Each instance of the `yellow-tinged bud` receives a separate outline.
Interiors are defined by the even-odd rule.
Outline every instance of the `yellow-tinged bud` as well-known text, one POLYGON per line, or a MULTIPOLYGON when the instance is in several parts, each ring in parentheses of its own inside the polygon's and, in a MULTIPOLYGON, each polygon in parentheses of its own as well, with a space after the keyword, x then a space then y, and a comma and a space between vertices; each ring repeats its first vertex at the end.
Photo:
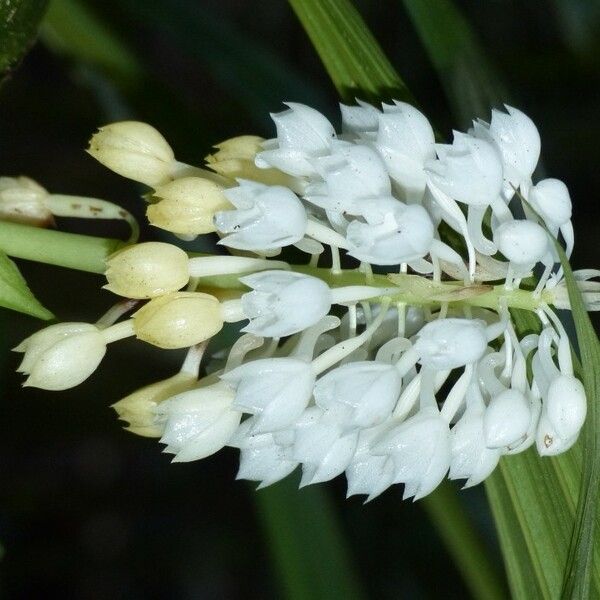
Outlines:
POLYGON ((179 290, 189 282, 189 258, 183 250, 174 245, 161 242, 147 242, 126 247, 111 255, 107 260, 106 276, 108 283, 103 287, 114 293, 128 298, 139 299, 151 298, 179 290))
POLYGON ((221 305, 216 298, 207 294, 194 292, 176 292, 161 296, 152 300, 133 315, 135 333, 138 338, 161 348, 171 349, 189 347, 211 338, 223 328, 223 319, 221 305))
POLYGON ((46 203, 48 193, 44 188, 28 177, 0 177, 0 219, 15 222, 42 227, 50 225, 53 221, 53 216, 46 203))
POLYGON ((162 436, 164 427, 155 423, 155 408, 162 402, 173 396, 192 389, 198 385, 197 377, 188 373, 180 372, 170 378, 145 386, 112 405, 113 409, 117 412, 119 419, 130 423, 125 429, 140 436, 157 438, 162 436))
POLYGON ((212 155, 208 155, 207 160, 211 158, 217 161, 236 159, 250 160, 254 161, 256 154, 263 149, 262 145, 265 139, 261 137, 252 135, 243 135, 228 139, 213 146, 218 150, 212 155))
POLYGON ((205 157, 207 166, 220 175, 233 179, 237 178, 248 179, 270 185, 283 185, 291 188, 294 179, 277 169, 260 169, 255 165, 254 160, 257 153, 263 150, 262 144, 265 140, 259 136, 245 135, 229 139, 216 145, 216 152, 205 157))
POLYGON ((105 166, 117 173, 125 177, 153 187, 168 180, 175 162, 174 153, 165 138, 153 127, 145 123, 133 121, 121 121, 102 127, 90 138, 88 153, 105 166))
POLYGON ((154 196, 159 198, 159 202, 149 205, 147 212, 147 216, 151 224, 171 232, 183 235, 197 235, 216 231, 213 221, 214 214, 219 211, 231 209, 231 205, 224 195, 221 187, 215 183, 200 177, 184 177, 168 183, 156 189, 154 196))

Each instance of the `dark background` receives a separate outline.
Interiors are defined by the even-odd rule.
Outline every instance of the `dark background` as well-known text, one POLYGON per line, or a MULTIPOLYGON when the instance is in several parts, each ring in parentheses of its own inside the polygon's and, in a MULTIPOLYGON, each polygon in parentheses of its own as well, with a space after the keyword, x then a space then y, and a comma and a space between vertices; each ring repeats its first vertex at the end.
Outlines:
MULTIPOLYGON (((21 378, 14 373, 19 358, 8 350, 41 325, 25 316, 0 310, 0 435, 2 454, 0 473, 0 591, 8 598, 46 597, 53 591, 67 598, 221 598, 234 599, 283 597, 275 567, 271 559, 257 495, 248 484, 234 481, 238 452, 230 449, 201 462, 171 465, 156 442, 123 433, 109 405, 141 385, 172 375, 182 355, 131 342, 114 345, 98 372, 79 388, 56 394, 20 387, 21 378)), ((102 168, 82 151, 91 133, 104 122, 128 116, 151 122, 168 138, 180 160, 199 163, 214 143, 242 133, 273 134, 267 111, 278 111, 282 100, 306 101, 336 120, 336 95, 314 51, 287 4, 280 0, 254 2, 170 0, 112 2, 87 2, 129 49, 137 64, 131 70, 94 68, 58 51, 48 31, 0 92, 0 175, 30 175, 52 191, 102 197, 122 204, 141 216, 140 188, 102 168)), ((576 268, 598 266, 600 126, 598 112, 600 37, 600 9, 595 2, 567 1, 511 2, 457 2, 476 32, 516 105, 533 117, 541 132, 545 172, 566 181, 573 197, 576 244, 573 263, 576 268)), ((403 503, 398 489, 363 507, 359 499, 345 500, 342 480, 324 486, 346 535, 356 573, 370 598, 463 598, 469 595, 420 504, 403 503)), ((445 135, 456 125, 439 81, 400 2, 358 3, 373 31, 425 111, 445 135)), ((62 320, 95 320, 112 302, 110 294, 99 290, 100 277, 21 262, 19 266, 40 300, 62 320)), ((501 561, 482 487, 460 494, 497 561, 501 561)), ((104 235, 126 234, 119 226, 64 222, 61 228, 104 235)))

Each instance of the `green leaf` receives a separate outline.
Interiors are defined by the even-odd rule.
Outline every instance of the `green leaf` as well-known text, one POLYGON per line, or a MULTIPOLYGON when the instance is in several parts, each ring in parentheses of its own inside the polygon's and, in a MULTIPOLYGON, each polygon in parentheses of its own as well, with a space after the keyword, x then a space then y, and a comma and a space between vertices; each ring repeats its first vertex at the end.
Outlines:
POLYGON ((467 514, 458 495, 455 485, 448 481, 444 481, 434 492, 422 500, 424 507, 460 571, 474 598, 481 600, 503 600, 506 596, 506 591, 498 570, 488 559, 486 549, 478 534, 471 525, 467 514))
POLYGON ((37 34, 38 28, 47 5, 47 0, 0 0, 0 81, 15 67, 32 45, 37 34))
POLYGON ((42 306, 29 289, 25 280, 14 263, 4 253, 0 251, 0 306, 9 309, 25 313, 38 318, 47 320, 53 318, 53 314, 42 306))
POLYGON ((454 114, 461 126, 468 126, 475 117, 488 119, 490 107, 506 101, 507 97, 499 78, 492 68, 476 36, 463 16, 450 0, 402 0, 417 32, 439 76, 454 114))
POLYGON ((556 244, 564 273, 574 322, 581 361, 581 372, 588 402, 588 412, 586 425, 583 432, 583 460, 579 498, 574 529, 569 552, 561 598, 585 598, 589 597, 594 568, 598 572, 598 564, 594 565, 595 537, 598 514, 598 502, 600 491, 600 406, 600 344, 591 322, 568 260, 561 246, 556 244))
POLYGON ((390 63, 354 6, 347 0, 290 0, 290 4, 304 27, 327 71, 343 100, 354 103, 355 98, 376 101, 396 99, 414 103, 414 99, 405 84, 390 63))
POLYGON ((259 515, 265 530, 269 548, 285 593, 285 597, 291 600, 357 600, 364 597, 355 573, 356 569, 352 563, 346 547, 340 524, 326 489, 313 486, 297 490, 297 478, 290 477, 272 486, 254 493, 259 515))

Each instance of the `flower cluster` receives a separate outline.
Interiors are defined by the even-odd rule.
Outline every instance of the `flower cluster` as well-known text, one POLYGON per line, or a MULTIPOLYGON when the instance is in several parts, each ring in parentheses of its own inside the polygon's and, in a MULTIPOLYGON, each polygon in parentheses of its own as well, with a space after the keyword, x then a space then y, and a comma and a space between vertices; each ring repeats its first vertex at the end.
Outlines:
MULTIPOLYGON (((56 324, 26 339, 16 350, 25 354, 19 370, 29 375, 26 384, 55 390, 74 386, 90 376, 104 355, 107 344, 131 335, 162 348, 190 348, 180 374, 143 388, 113 405, 133 433, 159 438, 177 462, 202 459, 228 445, 240 449, 239 477, 270 485, 302 466, 301 486, 326 481, 345 472, 349 495, 362 494, 372 499, 395 483, 404 483, 404 496, 418 499, 430 493, 447 476, 475 486, 489 475, 503 455, 521 452, 534 445, 541 456, 563 453, 575 443, 586 416, 586 393, 573 371, 569 338, 551 306, 568 307, 555 242, 561 235, 568 256, 574 247, 568 187, 558 179, 531 180, 540 155, 540 136, 532 120, 514 107, 493 111, 490 123, 476 121, 467 133, 455 132, 452 144, 438 144, 428 119, 415 108, 400 101, 376 107, 360 102, 355 106, 341 106, 341 133, 318 111, 295 102, 273 117, 277 136, 269 141, 247 135, 221 143, 202 169, 178 162, 166 140, 149 125, 127 121, 103 127, 90 141, 89 153, 117 173, 151 187, 146 214, 151 224, 186 239, 213 233, 230 254, 192 257, 172 243, 150 242, 126 246, 107 260, 105 289, 125 298, 95 324, 56 324), (241 334, 228 352, 212 353, 209 342, 227 323, 239 324, 241 334), (541 330, 520 338, 511 319, 512 308, 533 311, 541 330), (273 259, 291 245, 308 256, 304 265, 273 259), (330 267, 322 267, 324 248, 330 248, 330 267), (121 317, 136 306, 137 310, 129 320, 121 317), (197 378, 203 360, 206 374, 197 378)), ((591 281, 599 272, 588 270, 577 275, 589 308, 598 308, 600 284, 591 281)))

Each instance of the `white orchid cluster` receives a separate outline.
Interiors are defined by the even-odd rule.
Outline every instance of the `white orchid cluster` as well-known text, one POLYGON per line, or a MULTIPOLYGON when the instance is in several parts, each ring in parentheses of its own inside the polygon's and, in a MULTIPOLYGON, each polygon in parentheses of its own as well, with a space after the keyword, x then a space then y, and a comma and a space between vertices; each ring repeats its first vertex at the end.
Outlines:
MULTIPOLYGON (((270 485, 302 466, 302 485, 327 481, 345 472, 349 495, 364 494, 371 500, 395 483, 404 483, 404 496, 418 499, 430 493, 447 476, 474 486, 490 475, 502 455, 521 452, 533 445, 542 457, 562 453, 575 443, 586 416, 586 393, 574 373, 568 336, 551 307, 569 307, 554 241, 561 234, 568 255, 574 247, 570 197, 564 182, 554 179, 531 182, 540 155, 540 138, 534 123, 519 110, 493 111, 490 124, 478 120, 467 133, 454 132, 453 144, 436 144, 434 132, 424 114, 401 101, 378 108, 361 102, 356 106, 342 106, 342 131, 338 135, 326 117, 310 107, 289 102, 287 111, 273 115, 278 135, 269 141, 246 135, 220 144, 203 169, 177 162, 168 143, 157 131, 144 123, 117 123, 101 129, 91 140, 89 153, 114 171, 151 187, 147 216, 152 224, 186 239, 215 232, 230 255, 190 256, 174 244, 151 242, 127 246, 107 259, 107 289, 125 298, 95 324, 62 323, 36 333, 15 350, 26 353, 20 370, 30 376, 25 384, 61 390, 84 381, 97 367, 109 343, 131 336, 163 348, 190 348, 180 373, 131 394, 113 406, 135 434, 159 438, 177 462, 202 459, 229 445, 241 449, 239 477, 270 485), (510 308, 528 309, 538 316, 542 331, 519 339, 511 320, 510 308), (209 342, 227 323, 240 324, 242 334, 227 353, 211 353, 209 342), (307 265, 272 259, 290 245, 310 256, 307 265), (319 266, 326 245, 331 251, 331 269, 319 266), (537 283, 531 284, 534 268, 542 271, 537 283), (143 303, 129 320, 123 314, 143 303), (206 374, 197 379, 202 359, 206 374)), ((600 291, 596 270, 577 274, 589 308, 597 308, 600 291)))

